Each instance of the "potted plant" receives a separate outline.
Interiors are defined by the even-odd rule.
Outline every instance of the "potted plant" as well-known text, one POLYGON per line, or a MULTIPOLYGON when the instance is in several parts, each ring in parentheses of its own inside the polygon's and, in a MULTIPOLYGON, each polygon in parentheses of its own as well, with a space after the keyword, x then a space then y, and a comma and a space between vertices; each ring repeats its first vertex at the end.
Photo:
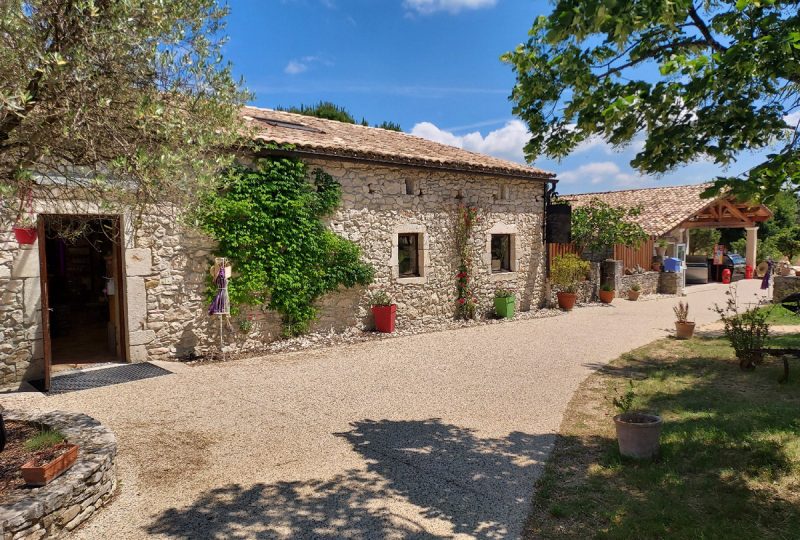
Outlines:
POLYGON ((615 297, 615 290, 611 284, 607 283, 601 286, 599 292, 599 297, 602 303, 607 304, 611 303, 615 297))
POLYGON ((389 295, 383 291, 375 291, 370 297, 371 307, 375 323, 375 328, 378 332, 387 333, 391 333, 395 331, 396 306, 389 295))
POLYGON ((34 244, 37 238, 38 234, 35 218, 32 214, 27 213, 18 219, 13 227, 13 232, 18 243, 22 245, 30 245, 34 244))
POLYGON ((584 261, 577 255, 569 253, 554 258, 551 269, 551 280, 553 284, 560 288, 557 294, 558 304, 560 308, 568 311, 574 308, 577 298, 576 294, 579 283, 584 280, 590 269, 588 261, 584 261))
POLYGON ((499 289, 495 291, 494 302, 495 311, 498 316, 510 319, 514 317, 515 307, 515 296, 512 291, 505 289, 499 289))
POLYGON ((666 254, 666 250, 669 244, 669 242, 665 239, 662 238, 657 240, 656 245, 656 252, 659 258, 663 258, 666 254))
POLYGON ((67 470, 75 463, 78 452, 78 445, 67 443, 61 432, 49 430, 43 430, 25 442, 25 449, 36 452, 36 456, 21 466, 21 473, 27 484, 31 486, 44 486, 67 470))
POLYGON ((629 390, 623 395, 614 397, 612 401, 619 412, 614 418, 620 454, 633 459, 649 459, 654 457, 658 454, 660 446, 660 436, 663 422, 661 416, 631 409, 635 398, 633 382, 629 380, 629 390))
POLYGON ((675 325, 676 325, 676 338, 682 340, 690 339, 693 335, 695 326, 695 322, 691 322, 686 319, 688 318, 689 304, 681 301, 678 305, 673 308, 673 310, 677 318, 675 325))
POLYGON ((635 282, 628 291, 628 299, 631 301, 637 301, 641 293, 641 285, 635 282))
POLYGON ((657 261, 653 261, 652 266, 652 270, 656 272, 661 272, 661 268, 662 266, 661 262, 657 261))

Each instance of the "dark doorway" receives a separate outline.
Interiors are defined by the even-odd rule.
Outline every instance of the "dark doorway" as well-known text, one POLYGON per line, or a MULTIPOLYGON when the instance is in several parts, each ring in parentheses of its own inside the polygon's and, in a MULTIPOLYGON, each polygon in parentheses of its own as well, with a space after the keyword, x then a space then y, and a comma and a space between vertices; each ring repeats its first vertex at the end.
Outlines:
POLYGON ((43 288, 43 305, 48 311, 45 340, 49 340, 49 350, 54 371, 62 367, 87 364, 124 361, 124 338, 121 281, 121 260, 119 218, 115 217, 102 217, 50 215, 44 217, 44 249, 46 263, 42 273, 47 286, 43 288))

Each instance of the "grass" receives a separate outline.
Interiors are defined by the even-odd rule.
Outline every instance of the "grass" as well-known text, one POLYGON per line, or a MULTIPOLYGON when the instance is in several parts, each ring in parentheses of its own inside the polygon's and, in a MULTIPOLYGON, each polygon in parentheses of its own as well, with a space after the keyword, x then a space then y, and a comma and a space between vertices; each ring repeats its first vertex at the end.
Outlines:
POLYGON ((60 432, 55 430, 43 429, 24 443, 24 448, 29 451, 36 451, 52 447, 64 441, 65 437, 60 432))
MULTIPOLYGON (((733 538, 800 538, 800 404, 800 363, 794 362, 789 384, 776 383, 783 370, 779 361, 769 360, 752 372, 742 372, 726 340, 718 338, 694 339, 689 341, 661 340, 627 354, 585 381, 569 405, 551 458, 539 483, 526 533, 529 538, 673 538, 700 539, 733 538), (660 413, 664 419, 661 456, 656 461, 639 463, 623 459, 618 452, 612 419, 611 397, 626 391, 629 379, 634 379, 635 407, 660 413)), ((800 334, 771 338, 769 346, 792 346, 786 343, 800 343, 800 334)))
POLYGON ((775 305, 762 308, 762 310, 766 310, 769 314, 767 322, 772 325, 800 325, 800 316, 791 311, 788 310, 780 305, 775 305))

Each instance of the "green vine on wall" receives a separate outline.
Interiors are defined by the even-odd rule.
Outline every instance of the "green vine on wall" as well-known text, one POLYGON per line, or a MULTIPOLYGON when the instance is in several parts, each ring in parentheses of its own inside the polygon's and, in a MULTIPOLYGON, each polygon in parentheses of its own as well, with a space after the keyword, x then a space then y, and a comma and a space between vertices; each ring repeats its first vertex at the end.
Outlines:
POLYGON ((232 261, 234 274, 229 283, 229 294, 234 315, 240 305, 261 305, 281 313, 284 327, 284 335, 296 335, 306 332, 317 315, 315 300, 341 286, 350 287, 372 283, 374 268, 361 261, 360 247, 327 229, 321 219, 334 211, 341 201, 341 187, 335 179, 320 169, 310 171, 302 160, 286 157, 272 157, 257 160, 253 167, 233 166, 224 173, 220 190, 205 200, 196 213, 203 230, 218 242, 218 255, 232 261))
POLYGON ((456 247, 459 259, 459 265, 456 277, 456 316, 466 320, 474 318, 477 304, 473 291, 472 278, 472 250, 470 244, 474 225, 479 219, 476 208, 463 205, 459 205, 457 209, 456 224, 456 247))

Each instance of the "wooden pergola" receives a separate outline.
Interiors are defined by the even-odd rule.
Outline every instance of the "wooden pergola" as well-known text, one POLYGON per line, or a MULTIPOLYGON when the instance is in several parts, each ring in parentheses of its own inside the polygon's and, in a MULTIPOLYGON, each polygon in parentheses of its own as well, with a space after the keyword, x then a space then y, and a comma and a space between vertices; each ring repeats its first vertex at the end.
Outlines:
POLYGON ((755 267, 756 261, 757 233, 758 225, 772 217, 772 212, 762 204, 755 205, 751 203, 737 201, 733 198, 723 196, 712 201, 706 206, 685 220, 678 226, 682 229, 692 229, 745 228, 747 244, 745 257, 747 266, 755 267))

